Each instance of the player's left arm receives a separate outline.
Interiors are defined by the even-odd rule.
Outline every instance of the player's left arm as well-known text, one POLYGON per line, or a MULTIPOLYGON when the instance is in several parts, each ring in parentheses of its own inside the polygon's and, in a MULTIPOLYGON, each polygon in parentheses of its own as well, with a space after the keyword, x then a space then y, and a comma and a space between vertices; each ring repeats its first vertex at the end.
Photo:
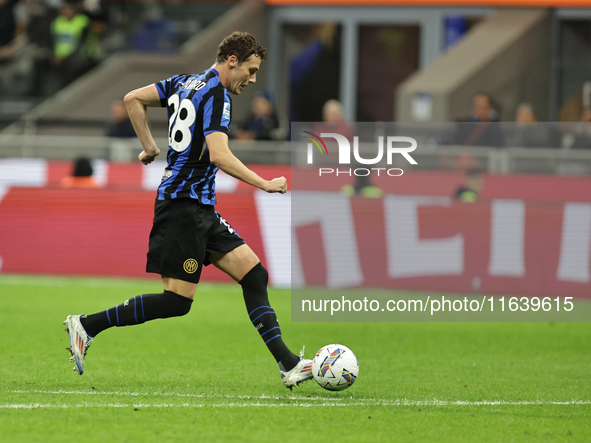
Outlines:
POLYGON ((205 137, 209 153, 210 161, 227 174, 244 182, 270 193, 280 193, 284 194, 287 190, 287 182, 285 177, 278 177, 268 181, 261 177, 242 163, 231 151, 228 144, 228 135, 220 131, 215 131, 210 133, 205 137))
POLYGON ((143 150, 138 157, 141 162, 146 165, 152 162, 160 152, 155 142, 148 125, 147 114, 147 107, 161 107, 161 102, 160 97, 156 86, 154 84, 131 91, 127 94, 124 99, 128 114, 137 135, 142 145, 143 150))

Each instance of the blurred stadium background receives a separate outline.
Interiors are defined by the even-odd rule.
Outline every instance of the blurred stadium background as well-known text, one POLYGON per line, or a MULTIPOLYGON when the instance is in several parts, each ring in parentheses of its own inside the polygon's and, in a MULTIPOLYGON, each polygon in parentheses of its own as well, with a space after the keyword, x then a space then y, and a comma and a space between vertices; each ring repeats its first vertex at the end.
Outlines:
MULTIPOLYGON (((368 270, 354 283, 415 289, 543 295, 591 294, 591 73, 591 1, 577 0, 363 0, 123 1, 4 0, 1 12, 5 34, 13 32, 0 48, 0 271, 19 273, 143 276, 154 194, 164 162, 145 168, 135 161, 140 146, 118 111, 118 101, 129 91, 182 72, 200 72, 212 65, 218 43, 235 29, 253 33, 269 51, 256 83, 234 102, 232 149, 240 159, 265 176, 290 175, 290 123, 322 121, 325 102, 339 100, 344 122, 395 122, 405 128, 449 122, 479 122, 480 99, 485 98, 486 115, 506 133, 502 143, 449 141, 428 135, 415 153, 419 164, 408 169, 399 181, 377 180, 378 200, 350 196, 359 244, 377 247, 392 243, 388 223, 373 224, 363 213, 384 215, 396 194, 414 197, 404 203, 409 218, 402 222, 426 255, 441 253, 435 261, 448 264, 405 274, 396 269, 368 270), (97 189, 74 189, 63 179, 71 174, 74 159, 90 158, 97 189), (57 47, 60 21, 69 8, 80 15, 80 42, 73 47, 57 47), (476 192, 474 207, 453 199, 457 189, 465 184, 467 170, 481 170, 484 184, 476 192), (521 130, 547 134, 540 138, 510 136, 521 130), (381 232, 362 243, 363 232, 381 232)), ((268 218, 282 204, 282 226, 289 225, 289 199, 280 203, 222 174, 218 182, 219 209, 267 263, 274 285, 290 283, 289 230, 274 229, 268 218)), ((305 283, 330 286, 328 252, 313 248, 323 240, 315 223, 299 226, 311 261, 301 256, 305 283)), ((161 148, 167 145, 167 117, 164 110, 150 110, 150 125, 161 148)), ((344 177, 332 191, 340 195, 342 187, 354 185, 354 177, 344 177)), ((215 270, 208 270, 205 279, 224 280, 215 270)), ((390 252, 379 251, 386 261, 390 252)))

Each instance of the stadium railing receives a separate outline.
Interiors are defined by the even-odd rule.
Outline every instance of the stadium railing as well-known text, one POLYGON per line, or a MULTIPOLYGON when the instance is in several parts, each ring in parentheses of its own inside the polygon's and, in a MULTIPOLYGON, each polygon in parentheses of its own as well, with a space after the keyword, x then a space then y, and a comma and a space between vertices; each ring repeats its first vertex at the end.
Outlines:
MULTIPOLYGON (((473 158, 485 169, 492 173, 500 174, 519 173, 537 173, 567 175, 591 175, 591 151, 583 150, 507 147, 499 148, 479 147, 423 145, 412 155, 419 164, 411 167, 402 156, 394 157, 392 167, 399 167, 403 169, 440 170, 456 170, 464 157, 469 156, 473 158)), ((114 139, 101 136, 69 136, 55 135, 1 134, 0 139, 0 158, 26 158, 71 159, 81 156, 96 159, 104 159, 123 162, 134 161, 141 149, 138 139, 114 139)), ((301 151, 292 159, 290 141, 246 141, 232 140, 230 144, 233 151, 243 162, 255 164, 280 164, 301 163, 305 161, 305 152, 301 151)), ((156 143, 162 147, 168 145, 166 138, 156 138, 156 143)))

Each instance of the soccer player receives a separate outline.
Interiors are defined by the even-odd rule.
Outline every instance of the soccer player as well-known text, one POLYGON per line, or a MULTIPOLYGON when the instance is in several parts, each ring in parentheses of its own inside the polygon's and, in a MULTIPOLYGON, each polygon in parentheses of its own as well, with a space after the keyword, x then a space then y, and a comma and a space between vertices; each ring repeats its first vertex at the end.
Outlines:
POLYGON ((127 110, 143 149, 138 158, 146 166, 160 154, 147 124, 147 107, 167 107, 169 120, 169 144, 166 167, 157 194, 147 262, 147 271, 162 275, 163 293, 138 295, 117 306, 92 315, 69 315, 65 321, 70 340, 74 370, 82 375, 87 351, 97 334, 109 327, 135 325, 151 320, 186 315, 190 310, 203 266, 214 264, 241 285, 249 317, 278 364, 284 385, 290 389, 311 378, 311 360, 303 358, 303 349, 299 357, 289 350, 283 341, 276 315, 269 302, 267 293, 268 273, 254 252, 215 209, 215 176, 218 169, 246 183, 270 193, 286 193, 287 181, 283 176, 266 181, 242 163, 229 149, 228 138, 233 109, 228 92, 239 96, 244 88, 254 82, 261 63, 266 57, 266 50, 248 33, 236 32, 223 40, 219 47, 214 65, 203 73, 195 75, 181 74, 128 93, 125 98, 127 110))

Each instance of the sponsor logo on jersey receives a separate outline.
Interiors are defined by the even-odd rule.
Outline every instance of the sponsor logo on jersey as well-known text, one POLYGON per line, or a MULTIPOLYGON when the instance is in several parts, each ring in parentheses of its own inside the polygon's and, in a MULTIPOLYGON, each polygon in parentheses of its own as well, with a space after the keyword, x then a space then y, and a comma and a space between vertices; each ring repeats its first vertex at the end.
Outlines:
POLYGON ((222 118, 230 120, 230 103, 225 102, 223 107, 223 111, 222 118))
POLYGON ((172 170, 167 168, 165 168, 162 176, 162 180, 164 180, 171 177, 172 175, 172 170))

